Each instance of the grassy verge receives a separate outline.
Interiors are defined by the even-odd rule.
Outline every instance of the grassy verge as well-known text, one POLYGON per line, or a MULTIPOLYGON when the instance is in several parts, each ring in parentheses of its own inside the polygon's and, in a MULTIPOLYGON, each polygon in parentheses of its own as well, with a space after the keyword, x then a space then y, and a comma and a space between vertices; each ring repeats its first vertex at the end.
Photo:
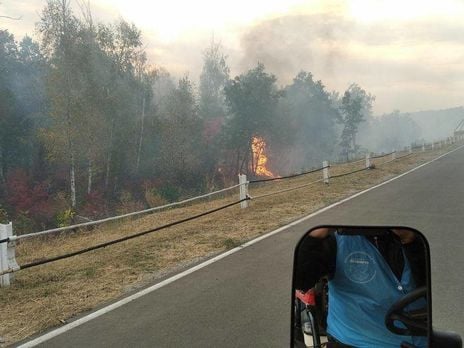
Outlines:
MULTIPOLYGON (((227 250, 355 193, 386 180, 434 158, 456 146, 450 146, 439 150, 417 153, 383 165, 390 157, 373 160, 377 168, 334 179, 327 185, 320 182, 301 189, 252 200, 248 209, 241 209, 238 205, 184 224, 179 225, 131 240, 64 260, 18 272, 12 286, 0 289, 0 335, 3 339, 3 345, 7 345, 49 328, 61 325, 78 314, 92 309, 122 295, 135 288, 141 287, 167 274, 186 267, 190 264, 227 250)), ((133 220, 107 224, 92 230, 45 238, 24 240, 17 247, 17 260, 20 265, 35 260, 60 255, 185 218, 238 200, 238 191, 231 195, 149 215, 133 220)), ((320 179, 323 174, 319 172, 291 179, 250 185, 251 197, 302 185, 320 179)), ((331 176, 362 168, 365 162, 332 166, 331 176)))

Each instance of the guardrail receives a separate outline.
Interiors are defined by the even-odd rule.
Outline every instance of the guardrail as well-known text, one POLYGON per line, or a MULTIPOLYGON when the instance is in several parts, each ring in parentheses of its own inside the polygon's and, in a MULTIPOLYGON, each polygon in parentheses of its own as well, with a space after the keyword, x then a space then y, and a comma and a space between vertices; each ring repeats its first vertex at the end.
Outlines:
POLYGON ((17 236, 13 235, 13 227, 11 222, 6 225, 0 224, 0 287, 9 286, 14 277, 14 273, 21 270, 68 258, 138 237, 190 221, 231 207, 240 204, 242 208, 247 208, 250 201, 304 188, 322 182, 329 184, 331 180, 373 169, 377 166, 386 164, 412 155, 414 151, 421 152, 457 142, 462 141, 464 137, 450 137, 441 141, 408 147, 403 155, 398 156, 399 152, 395 151, 385 154, 378 154, 366 153, 365 158, 342 164, 337 164, 332 167, 338 167, 365 162, 362 168, 336 174, 330 175, 330 166, 328 161, 323 161, 322 167, 299 173, 280 177, 252 180, 248 181, 246 175, 239 175, 239 183, 230 187, 170 204, 99 220, 17 236), (100 224, 171 208, 230 191, 239 188, 239 200, 171 223, 102 243, 83 249, 74 252, 30 262, 22 265, 18 265, 15 258, 15 245, 18 240, 52 234, 100 224), (322 178, 300 185, 253 196, 249 195, 249 185, 286 180, 290 180, 294 178, 317 173, 322 171, 322 178), (390 159, 374 166, 373 160, 390 157, 390 159))

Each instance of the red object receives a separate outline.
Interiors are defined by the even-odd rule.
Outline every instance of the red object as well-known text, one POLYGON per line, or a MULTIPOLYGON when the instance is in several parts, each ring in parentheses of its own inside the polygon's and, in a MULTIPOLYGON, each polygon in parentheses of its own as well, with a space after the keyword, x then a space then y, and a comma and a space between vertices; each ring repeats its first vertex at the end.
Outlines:
POLYGON ((316 305, 316 298, 314 289, 310 289, 305 293, 301 291, 298 290, 297 289, 295 294, 297 298, 301 300, 304 304, 314 306, 316 305))

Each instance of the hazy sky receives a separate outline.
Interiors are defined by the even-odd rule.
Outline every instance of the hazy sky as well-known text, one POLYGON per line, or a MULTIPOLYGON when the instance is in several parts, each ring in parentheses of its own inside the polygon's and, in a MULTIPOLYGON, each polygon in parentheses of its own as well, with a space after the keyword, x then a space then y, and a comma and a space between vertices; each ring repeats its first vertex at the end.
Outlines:
MULTIPOLYGON (((343 91, 354 81, 376 96, 374 111, 378 114, 394 110, 409 111, 444 108, 463 105, 464 89, 464 0, 322 0, 318 1, 288 0, 162 0, 90 0, 95 19, 109 22, 121 17, 133 22, 141 29, 151 64, 164 66, 176 76, 189 73, 193 80, 197 80, 202 66, 202 52, 213 37, 222 44, 233 74, 238 74, 256 65, 257 61, 263 62, 269 71, 277 75, 280 84, 285 85, 302 69, 312 72, 316 79, 321 79, 329 90, 343 91)), ((26 33, 34 37, 34 27, 46 0, 0 0, 0 14, 23 17, 19 22, 0 18, 0 28, 10 30, 19 38, 26 33)))

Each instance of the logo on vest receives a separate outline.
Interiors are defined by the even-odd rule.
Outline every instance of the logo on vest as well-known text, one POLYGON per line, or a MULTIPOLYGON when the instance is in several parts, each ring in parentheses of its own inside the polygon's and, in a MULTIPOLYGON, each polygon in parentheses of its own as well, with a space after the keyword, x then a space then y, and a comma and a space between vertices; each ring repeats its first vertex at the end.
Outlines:
POLYGON ((356 283, 366 283, 371 281, 376 275, 375 262, 371 256, 364 252, 352 252, 345 258, 344 265, 345 275, 352 281, 356 283))

